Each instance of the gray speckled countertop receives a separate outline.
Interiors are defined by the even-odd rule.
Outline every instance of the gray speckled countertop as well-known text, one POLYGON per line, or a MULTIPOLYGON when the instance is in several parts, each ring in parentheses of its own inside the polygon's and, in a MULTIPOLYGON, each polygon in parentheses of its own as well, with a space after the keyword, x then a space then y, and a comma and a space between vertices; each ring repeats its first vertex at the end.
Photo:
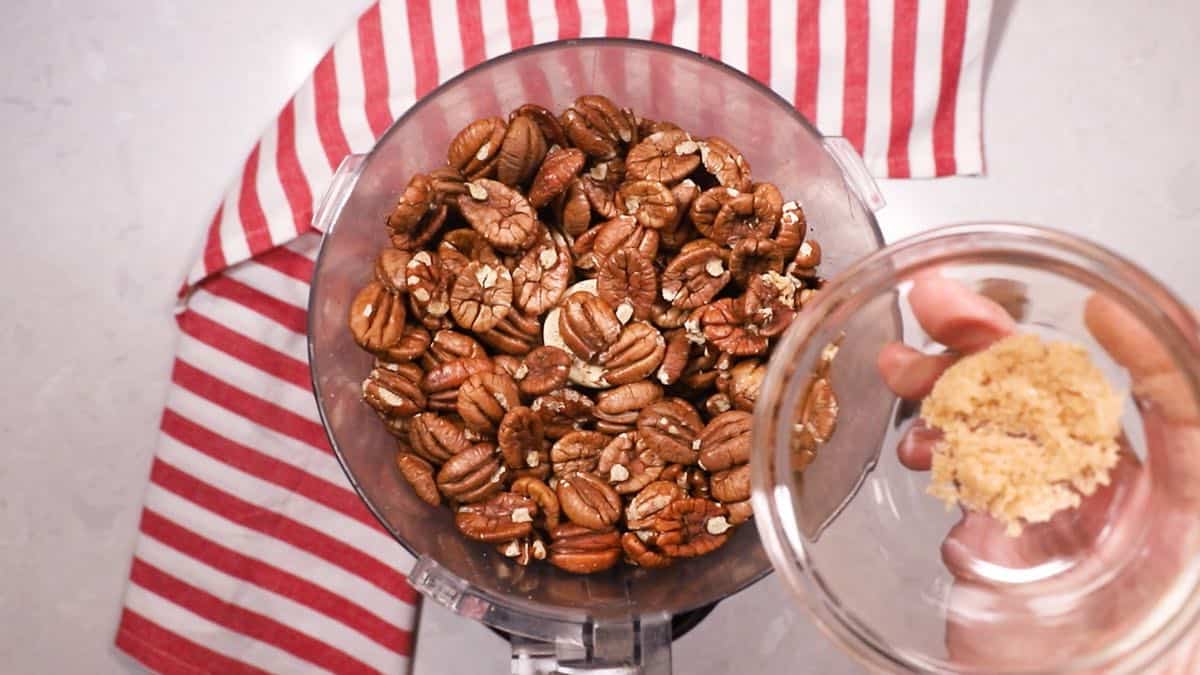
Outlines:
MULTIPOLYGON (((0 190, 3 194, 4 245, 0 249, 0 448, 0 659, 6 672, 90 673, 138 671, 111 646, 176 336, 171 313, 175 292, 215 202, 263 127, 367 1, 278 0, 185 2, 180 0, 6 0, 0 28, 0 190)), ((1184 0, 1145 4, 1097 0, 1081 12, 1078 3, 997 1, 984 106, 988 178, 883 183, 889 205, 879 216, 888 240, 940 223, 990 219, 1029 221, 1059 226, 1103 242, 1146 265, 1189 301, 1200 304, 1200 133, 1200 89, 1195 86, 1200 44, 1194 38, 1200 4, 1184 0)), ((698 675, 732 672, 847 674, 860 670, 824 640, 772 577, 723 603, 675 648, 676 672, 698 675)), ((484 628, 432 607, 426 610, 416 654, 417 673, 467 674, 505 670, 506 645, 484 628)))

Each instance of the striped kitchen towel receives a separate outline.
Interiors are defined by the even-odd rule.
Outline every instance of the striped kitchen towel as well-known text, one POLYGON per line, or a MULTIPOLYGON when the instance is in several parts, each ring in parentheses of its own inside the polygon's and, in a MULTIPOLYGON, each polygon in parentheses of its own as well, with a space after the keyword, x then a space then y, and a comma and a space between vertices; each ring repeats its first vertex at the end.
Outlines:
POLYGON ((404 672, 412 655, 418 598, 404 578, 413 561, 374 521, 344 478, 322 430, 310 389, 305 348, 305 309, 318 236, 311 228, 313 208, 345 154, 367 151, 393 119, 438 84, 480 61, 530 44, 582 36, 629 36, 672 43, 725 61, 768 84, 795 105, 827 135, 844 135, 861 151, 875 175, 899 178, 981 173, 980 117, 981 69, 990 11, 989 0, 384 0, 370 8, 318 63, 313 74, 257 142, 210 223, 202 254, 185 279, 178 322, 182 333, 154 460, 116 644, 151 669, 163 673, 331 672, 404 672))

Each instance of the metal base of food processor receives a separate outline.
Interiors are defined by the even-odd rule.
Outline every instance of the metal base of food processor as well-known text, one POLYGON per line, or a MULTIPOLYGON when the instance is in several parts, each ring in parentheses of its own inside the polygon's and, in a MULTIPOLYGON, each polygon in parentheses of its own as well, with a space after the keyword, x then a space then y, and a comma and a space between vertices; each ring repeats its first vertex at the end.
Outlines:
MULTIPOLYGON (((673 615, 671 621, 671 636, 673 641, 688 633, 710 614, 718 603, 713 603, 684 613, 673 615)), ((511 642, 513 637, 510 633, 485 624, 486 627, 506 641, 511 642)))

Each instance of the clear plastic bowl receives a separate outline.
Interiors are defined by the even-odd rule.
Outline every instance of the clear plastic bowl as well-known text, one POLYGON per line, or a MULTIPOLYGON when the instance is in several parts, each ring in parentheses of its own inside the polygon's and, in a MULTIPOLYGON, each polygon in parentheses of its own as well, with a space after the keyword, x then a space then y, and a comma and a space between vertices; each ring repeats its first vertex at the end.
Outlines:
POLYGON ((785 101, 744 74, 691 52, 641 41, 600 39, 555 43, 522 50, 485 63, 449 81, 404 113, 368 155, 347 158, 314 219, 325 233, 310 296, 309 350, 315 393, 328 436, 352 484, 378 519, 419 560, 409 580, 424 594, 458 612, 520 636, 557 644, 554 657, 641 664, 648 673, 669 668, 669 620, 672 615, 713 604, 759 579, 771 569, 752 524, 740 528, 728 544, 713 554, 659 571, 621 567, 603 575, 574 576, 542 563, 521 568, 489 546, 468 541, 457 532, 448 509, 430 507, 414 495, 394 468, 395 443, 360 397, 360 383, 370 369, 371 357, 356 347, 345 324, 349 304, 357 290, 370 278, 374 255, 385 242, 384 221, 411 175, 444 164, 447 144, 458 130, 481 116, 502 115, 530 101, 559 111, 582 94, 601 93, 649 118, 672 120, 698 136, 720 135, 744 151, 755 177, 777 183, 785 197, 802 202, 812 235, 824 245, 824 273, 833 273, 880 247, 882 239, 867 203, 881 204, 861 164, 841 139, 824 139, 785 101))
POLYGON ((1195 317, 1165 288, 1133 264, 1110 251, 1061 232, 1021 225, 977 224, 936 230, 889 246, 843 272, 797 317, 775 352, 756 408, 752 468, 755 512, 764 545, 777 571, 823 628, 851 653, 877 670, 898 673, 1141 673, 1197 622, 1200 604, 1200 338, 1195 317), (1121 419, 1129 446, 1142 464, 1090 508, 1062 512, 1049 523, 1027 525, 1018 540, 1006 541, 998 528, 971 541, 972 530, 957 529, 954 544, 941 545, 963 515, 926 494, 930 475, 901 466, 896 447, 920 414, 917 402, 899 400, 882 381, 875 361, 886 343, 896 340, 925 354, 941 351, 916 320, 909 301, 915 278, 933 271, 1001 299, 1021 331, 1082 344, 1119 391, 1129 392, 1121 419), (793 450, 799 404, 826 345, 842 337, 829 377, 842 408, 836 431, 803 468, 793 450), (1152 372, 1130 372, 1131 359, 1153 360, 1152 372), (1103 301, 1123 312, 1102 314, 1089 304, 1103 301), (873 405, 886 400, 890 414, 875 415, 873 405))

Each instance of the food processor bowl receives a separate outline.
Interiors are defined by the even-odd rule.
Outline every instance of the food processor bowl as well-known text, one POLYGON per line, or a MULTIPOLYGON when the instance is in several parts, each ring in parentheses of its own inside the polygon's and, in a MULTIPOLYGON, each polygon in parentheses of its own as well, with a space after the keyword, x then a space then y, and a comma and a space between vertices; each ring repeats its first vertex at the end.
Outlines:
POLYGON ((313 221, 325 233, 312 284, 309 311, 309 356, 316 399, 329 439, 352 485, 385 528, 419 560, 408 579, 427 598, 514 636, 514 672, 542 672, 541 668, 618 668, 607 672, 670 672, 671 616, 709 606, 758 580, 770 570, 752 521, 738 529, 727 545, 711 554, 659 570, 622 566, 604 573, 578 577, 543 563, 521 567, 489 546, 465 539, 455 528, 452 511, 421 502, 395 468, 396 443, 361 397, 361 382, 371 368, 372 357, 355 346, 345 320, 355 292, 370 279, 374 255, 386 241, 384 222, 411 175, 446 164, 446 145, 459 130, 481 116, 501 116, 527 102, 560 111, 581 94, 600 93, 648 118, 673 121, 698 136, 721 136, 743 150, 755 177, 776 183, 786 199, 799 200, 806 213, 810 234, 824 249, 823 274, 834 273, 882 246, 872 209, 883 204, 857 156, 843 139, 823 139, 787 101, 737 70, 685 50, 637 40, 587 39, 547 44, 520 50, 484 63, 442 84, 398 119, 368 154, 345 159, 313 221))

